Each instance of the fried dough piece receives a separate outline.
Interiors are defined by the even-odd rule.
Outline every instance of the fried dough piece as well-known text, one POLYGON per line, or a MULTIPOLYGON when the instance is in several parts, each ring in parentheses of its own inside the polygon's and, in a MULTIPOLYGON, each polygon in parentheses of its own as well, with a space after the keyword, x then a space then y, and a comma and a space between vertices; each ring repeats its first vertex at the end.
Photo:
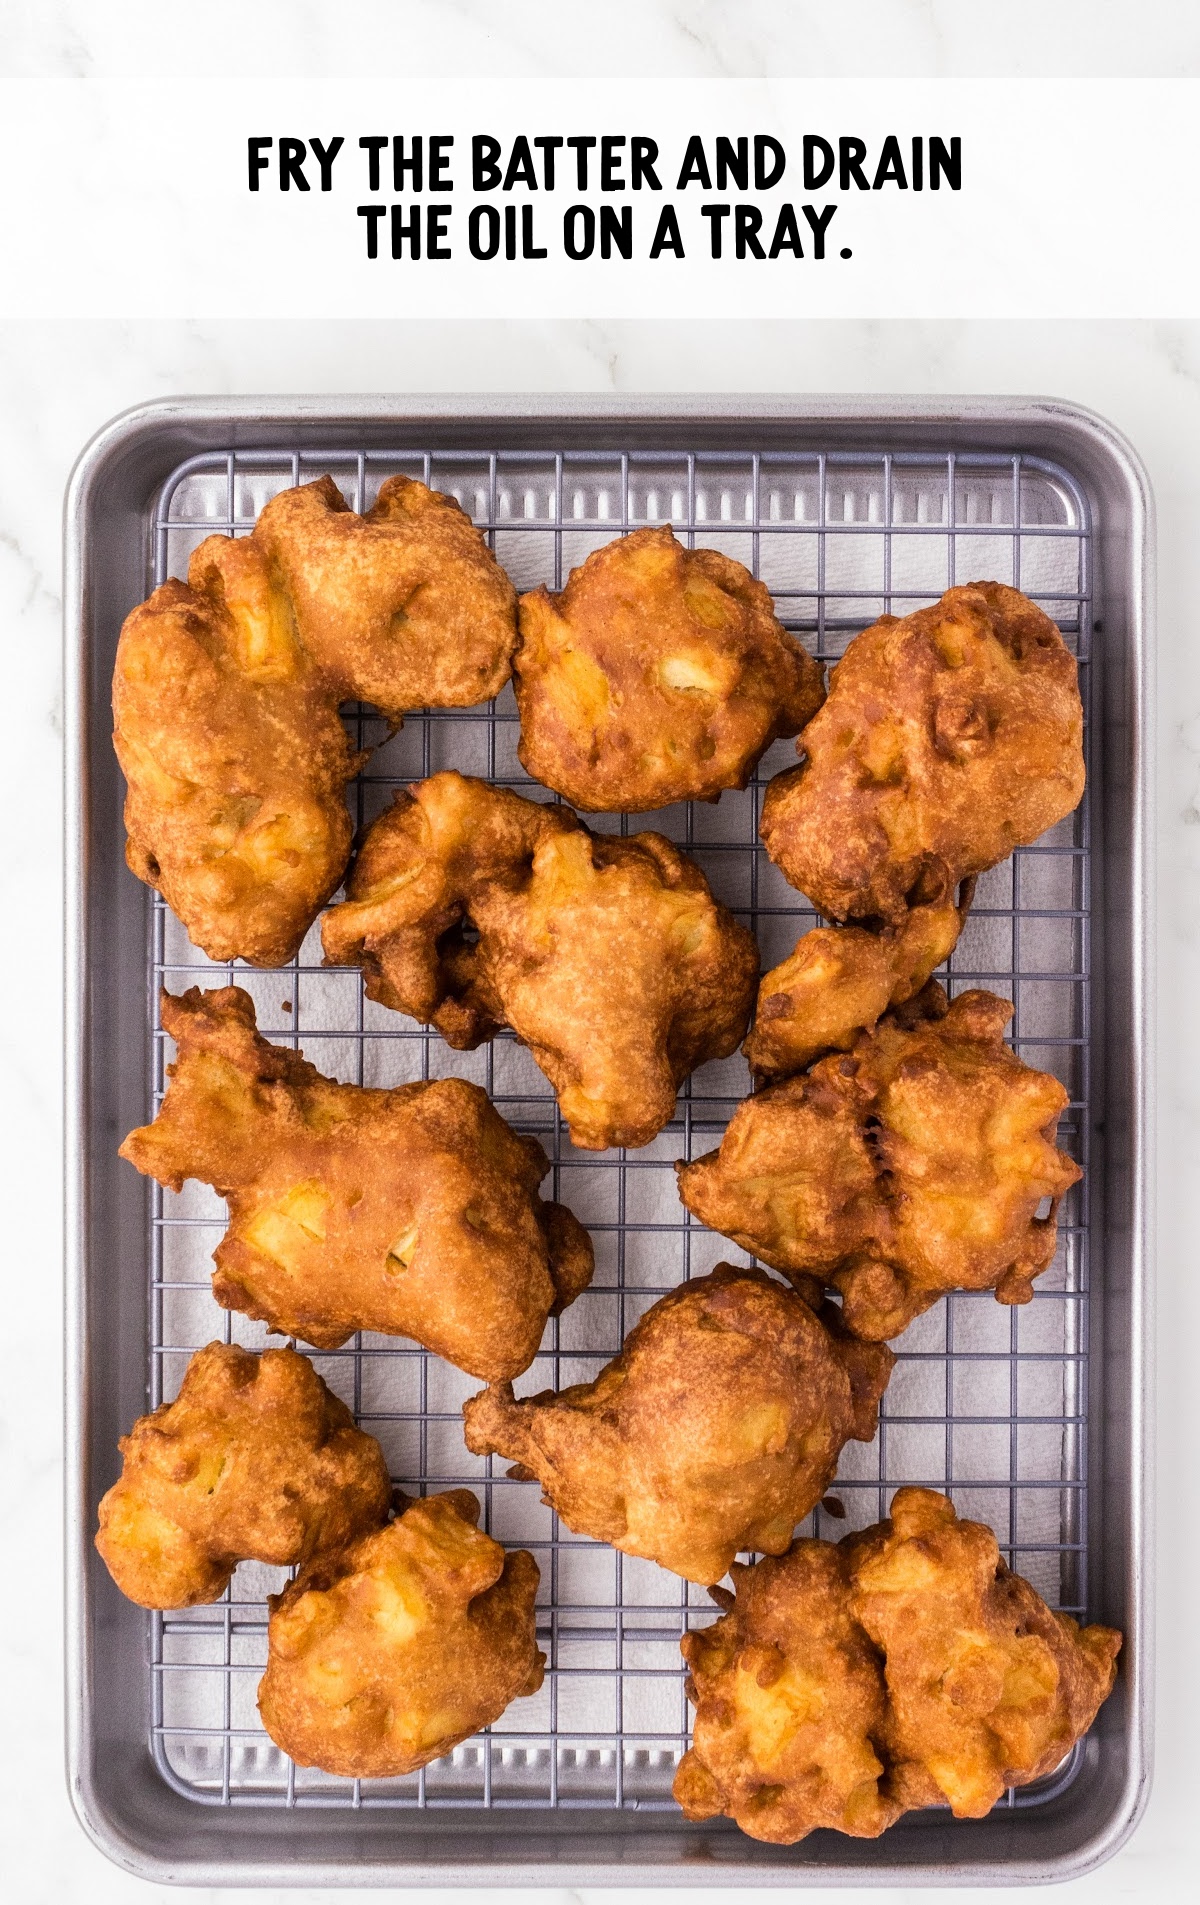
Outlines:
POLYGON ((833 1056, 741 1103, 717 1151, 677 1168, 682 1202, 701 1220, 804 1286, 814 1276, 842 1292, 844 1322, 854 1334, 876 1341, 896 1335, 947 1290, 992 1288, 1003 1303, 1024 1303, 1055 1253, 1057 1203, 1083 1173, 1054 1143, 1056 1125, 1070 1097, 1058 1080, 1025 1066, 1002 1042, 1012 1005, 985 991, 963 993, 948 1006, 942 989, 931 981, 917 1000, 887 1016, 845 1056, 833 1056))
POLYGON ((375 505, 362 517, 349 510, 330 476, 276 495, 247 538, 208 537, 192 554, 187 585, 173 579, 132 612, 121 633, 113 682, 114 743, 126 781, 127 862, 140 879, 161 891, 196 943, 212 958, 273 966, 289 960, 346 869, 352 830, 342 791, 367 758, 352 750, 337 711, 343 698, 373 702, 394 724, 412 706, 469 706, 496 694, 508 678, 516 635, 515 592, 476 528, 454 502, 401 475, 384 482, 375 505))
POLYGON ((188 1176, 210 1184, 229 1202, 230 1226, 215 1253, 217 1301, 322 1348, 335 1348, 360 1329, 411 1337, 483 1380, 498 1380, 526 1369, 537 1349, 547 1317, 573 1300, 591 1279, 593 1258, 588 1235, 564 1206, 543 1203, 536 1190, 550 1166, 537 1140, 513 1133, 478 1086, 454 1078, 379 1090, 328 1081, 297 1053, 271 1045, 258 1034, 249 995, 234 987, 163 998, 163 1024, 179 1047, 167 1094, 155 1122, 130 1134, 120 1152, 141 1171, 177 1191, 188 1176))
POLYGON ((540 1570, 525 1550, 508 1552, 476 1527, 480 1505, 468 1490, 456 1490, 412 1503, 388 1526, 312 1567, 270 1603, 267 1670, 259 1688, 259 1711, 269 1736, 297 1763, 348 1778, 399 1776, 417 1770, 498 1718, 513 1699, 535 1693, 542 1684, 545 1657, 536 1646, 534 1605, 540 1570))
POLYGON ((520 759, 531 774, 585 810, 649 810, 690 798, 715 799, 723 789, 744 788, 762 753, 775 738, 796 734, 821 706, 822 668, 776 620, 768 589, 737 562, 711 549, 686 549, 668 526, 639 530, 592 553, 556 597, 541 588, 521 598, 514 679, 521 724, 520 759))
POLYGON ((790 957, 764 975, 759 988, 754 1023, 742 1049, 757 1078, 770 1080, 794 1074, 830 1050, 850 1051, 862 1032, 872 1030, 887 1009, 904 1004, 922 990, 932 974, 954 951, 967 917, 974 881, 966 881, 958 900, 911 908, 898 926, 873 933, 861 927, 817 927, 803 936, 790 957))
POLYGON ((871 1440, 877 1428, 878 1404, 894 1361, 890 1351, 843 1336, 833 1306, 815 1311, 760 1270, 721 1265, 709 1275, 684 1284, 654 1304, 627 1338, 620 1355, 591 1382, 517 1402, 508 1383, 489 1389, 464 1405, 465 1443, 475 1454, 499 1453, 541 1481, 544 1498, 570 1527, 705 1585, 719 1580, 739 1550, 784 1551, 796 1526, 826 1491, 846 1439, 871 1440))
POLYGON ((229 543, 226 596, 171 580, 129 616, 120 635, 113 689, 115 750, 126 779, 126 861, 140 880, 161 892, 192 938, 211 958, 277 966, 293 956, 310 923, 340 883, 350 851, 353 830, 343 791, 365 758, 353 751, 338 715, 337 698, 297 643, 286 618, 269 613, 268 592, 249 544, 229 543))
POLYGON ((177 1398, 138 1420, 119 1446, 124 1460, 122 1474, 100 1503, 96 1546, 119 1589, 144 1608, 168 1609, 215 1601, 223 1593, 238 1562, 251 1559, 279 1566, 307 1563, 385 1522, 392 1498, 387 1468, 379 1442, 356 1428, 350 1410, 330 1392, 307 1358, 287 1348, 257 1353, 214 1341, 191 1357, 177 1398))
POLYGON ((692 1744, 675 1773, 673 1795, 690 1820, 727 1814, 752 1838, 791 1845, 822 1826, 857 1837, 875 1838, 898 1817, 901 1809, 888 1790, 886 1748, 888 1717, 882 1660, 854 1616, 845 1547, 804 1538, 778 1558, 730 1568, 735 1592, 713 1591, 725 1614, 711 1626, 685 1634, 680 1646, 689 1670, 686 1693, 695 1709, 692 1744))
MULTIPOLYGON (((350 510, 330 476, 279 493, 262 510, 251 539, 260 543, 269 570, 290 605, 301 645, 342 696, 371 702, 393 722, 416 706, 467 707, 493 698, 508 680, 516 637, 516 593, 480 531, 453 498, 399 474, 383 482, 374 505, 361 516, 350 510)), ((193 561, 222 554, 217 537, 199 548, 193 561)))
POLYGON ((369 829, 349 884, 349 900, 326 914, 321 930, 329 964, 363 964, 368 997, 436 1026, 451 1045, 468 1050, 510 1024, 552 1083, 575 1145, 590 1149, 647 1144, 672 1117, 679 1085, 701 1062, 733 1053, 749 1018, 759 960, 753 936, 713 899, 701 871, 664 837, 647 832, 628 839, 592 835, 569 810, 534 802, 481 781, 445 771, 396 796, 395 805, 369 829))
POLYGON ((905 1811, 948 1801, 957 1817, 981 1817, 1010 1786, 1022 1786, 1053 1771, 1091 1724, 1114 1682, 1120 1633, 1051 1612, 1026 1580, 1007 1569, 989 1528, 957 1519, 952 1502, 933 1491, 907 1487, 896 1492, 890 1519, 837 1544, 799 1540, 785 1556, 731 1569, 736 1595, 716 1592, 725 1616, 680 1642, 690 1670, 687 1694, 697 1708, 692 1744, 675 1777, 674 1795, 690 1819, 727 1814, 754 1838, 791 1845, 822 1825, 859 1837, 876 1837, 905 1811))
POLYGON ((1090 1726, 1113 1685, 1121 1635, 1107 1626, 1080 1627, 1071 1617, 1051 1612, 1028 1582, 1004 1565, 993 1532, 979 1523, 959 1521, 949 1499, 925 1488, 904 1488, 893 1499, 890 1519, 842 1543, 849 1557, 854 1615, 884 1657, 890 1717, 891 1788, 903 1809, 948 1801, 956 1817, 984 1816, 1009 1786, 1025 1784, 1051 1773, 1090 1726))
POLYGON ((1075 663, 1053 622, 1019 591, 986 581, 949 590, 936 605, 901 619, 885 616, 853 641, 833 672, 828 700, 797 740, 804 763, 771 781, 763 805, 761 835, 782 874, 829 919, 877 917, 898 925, 909 905, 947 901, 962 879, 998 864, 1017 846, 1031 842, 1075 808, 1083 793, 1082 714, 1075 663))

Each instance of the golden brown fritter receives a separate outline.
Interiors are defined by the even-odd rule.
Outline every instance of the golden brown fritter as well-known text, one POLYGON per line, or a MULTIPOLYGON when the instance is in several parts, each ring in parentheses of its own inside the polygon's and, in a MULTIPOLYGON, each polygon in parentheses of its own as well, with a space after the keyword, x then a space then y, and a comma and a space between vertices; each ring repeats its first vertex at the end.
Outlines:
POLYGON ((412 1503, 391 1524, 330 1559, 318 1562, 270 1603, 268 1667, 259 1689, 259 1711, 268 1734, 296 1763, 348 1778, 400 1776, 427 1764, 499 1717, 513 1699, 535 1693, 543 1682, 544 1656, 536 1646, 534 1605, 540 1570, 525 1550, 508 1552, 477 1528, 479 1504, 467 1490, 457 1490, 412 1503))
POLYGON ((118 645, 113 690, 115 748, 127 781, 127 862, 140 879, 161 891, 196 943, 212 958, 273 966, 289 959, 344 872, 352 836, 342 790, 366 759, 351 748, 337 712, 343 698, 373 702, 395 725, 408 707, 472 705, 497 693, 508 677, 516 634, 515 592, 481 536, 456 503, 403 476, 390 478, 365 516, 350 511, 330 476, 275 496, 247 538, 209 537, 191 556, 188 583, 169 581, 128 616, 118 645))
POLYGON ((681 1645, 690 1668, 689 1697, 697 1707, 692 1746, 675 1776, 675 1797, 691 1819, 726 1813, 754 1838, 790 1845, 821 1825, 874 1838, 906 1810, 948 1802, 957 1817, 983 1817, 1008 1787, 1024 1785, 1053 1771, 1088 1728, 1113 1685, 1120 1633, 1051 1612, 1029 1584, 1002 1563, 994 1535, 981 1524, 958 1521, 951 1501, 929 1490, 905 1487, 894 1496, 891 1518, 836 1545, 801 1540, 783 1557, 732 1570, 737 1596, 717 1595, 726 1612, 712 1627, 686 1636, 681 1645))
POLYGON ((520 759, 531 774, 585 810, 649 810, 690 798, 713 799, 723 790, 744 787, 764 750, 776 737, 795 735, 822 703, 822 668, 775 619, 769 591, 739 563, 711 549, 687 549, 663 526, 639 530, 590 554, 557 597, 541 588, 521 598, 514 675, 521 726, 520 759))
POLYGON ((1029 1583, 1003 1564, 993 1532, 979 1523, 959 1521, 948 1498, 927 1489, 905 1488, 894 1496, 889 1520, 842 1543, 849 1555, 855 1617, 884 1657, 888 1696, 892 1789, 903 1808, 948 1801, 956 1817, 982 1817, 1009 1786, 1026 1784, 1053 1771, 1089 1726, 1113 1685, 1121 1634, 1098 1624, 1081 1629, 1071 1617, 1051 1612, 1029 1583))
POLYGON ((681 1200, 701 1220, 805 1286, 813 1275, 842 1292, 845 1324, 857 1335, 877 1340, 896 1335, 947 1290, 992 1288, 1005 1304, 1029 1301, 1033 1281, 1054 1259, 1057 1204, 1082 1171, 1053 1141, 1069 1095, 1055 1078, 1025 1066, 1002 1042, 1012 1005, 985 991, 965 992, 947 1007, 944 991, 932 981, 917 1000, 887 1016, 845 1056, 835 1056, 742 1102, 716 1152, 678 1168, 681 1200))
POLYGON ((965 923, 974 882, 966 881, 956 906, 952 900, 910 908, 899 925, 873 932, 860 927, 819 927, 802 936, 791 956, 763 976, 758 993, 754 1022, 743 1049, 755 1076, 767 1080, 793 1075, 830 1050, 850 1051, 861 1033, 872 1030, 888 1007, 904 1004, 922 990, 932 974, 953 952, 965 923))
POLYGON ((934 606, 901 619, 885 616, 853 641, 833 672, 828 700, 797 740, 804 764, 772 780, 764 801, 760 833, 781 872, 829 919, 872 917, 899 924, 908 905, 948 900, 963 877, 992 867, 1074 810, 1083 793, 1082 716, 1075 662, 1054 624, 1020 592, 994 582, 950 589, 934 606))
POLYGON ((832 1305, 818 1314, 760 1270, 721 1265, 709 1275, 686 1283, 657 1302, 629 1335, 620 1354, 593 1382, 517 1402, 508 1383, 488 1390, 464 1405, 465 1439, 473 1453, 505 1455, 541 1482, 544 1497, 569 1527, 705 1585, 721 1579, 737 1551, 757 1549, 778 1554, 827 1488, 846 1439, 871 1440, 893 1358, 888 1350, 843 1337, 832 1305))
MULTIPOLYGON (((262 510, 251 539, 260 543, 270 573, 290 606, 300 643, 342 696, 370 702, 393 721, 414 707, 469 707, 495 696, 509 677, 516 634, 516 593, 479 530, 454 499, 405 476, 393 476, 382 484, 375 504, 361 516, 350 510, 329 476, 279 493, 262 510)), ((196 552, 195 562, 222 554, 222 540, 214 537, 196 552)))
POLYGON ((689 1670, 686 1692, 695 1709, 692 1744, 676 1772, 673 1795, 690 1820, 729 1815, 750 1837, 790 1845, 821 1826, 866 1838, 878 1836, 900 1813, 886 1781, 887 1701, 881 1657, 854 1618, 845 1547, 806 1538, 778 1558, 730 1568, 735 1592, 713 1591, 726 1614, 710 1626, 686 1634, 680 1646, 689 1670))
POLYGON ((134 874, 162 893, 193 939, 211 958, 277 966, 293 955, 310 923, 341 881, 353 837, 343 789, 361 765, 339 718, 336 698, 283 621, 265 614, 253 622, 249 609, 268 593, 253 550, 241 542, 229 544, 226 598, 171 580, 129 616, 120 635, 113 689, 115 748, 126 779, 126 858, 134 874))
POLYGON ((257 1033, 251 998, 233 987, 163 998, 163 1024, 179 1048, 166 1098, 154 1123, 131 1133, 120 1150, 138 1169, 177 1191, 188 1176, 212 1185, 229 1203, 229 1229, 215 1252, 217 1301, 322 1348, 337 1347, 359 1329, 409 1336, 485 1381, 511 1376, 529 1366, 549 1315, 569 1303, 590 1280, 593 1260, 589 1237, 565 1207, 541 1202, 537 1188, 550 1166, 537 1140, 513 1133, 478 1086, 452 1078, 388 1089, 364 1089, 327 1080, 297 1053, 271 1045, 257 1033))
POLYGON ((437 1027, 451 1045, 468 1050, 509 1024, 554 1085, 574 1145, 590 1149, 647 1144, 673 1116, 678 1086, 699 1063, 733 1053, 749 1017, 759 961, 754 937, 713 899, 701 870, 655 832, 627 839, 592 835, 569 810, 534 802, 475 779, 444 771, 403 793, 368 832, 348 887, 349 900, 325 915, 321 933, 330 964, 362 963, 369 997, 437 1027))
POLYGON ((215 1341, 191 1357, 177 1399, 140 1418, 119 1445, 124 1459, 122 1475, 101 1501, 96 1545, 120 1591, 143 1607, 167 1609, 214 1601, 223 1593, 238 1562, 251 1559, 275 1565, 302 1564, 347 1544, 387 1520, 392 1492, 380 1444, 355 1427, 350 1411, 326 1386, 306 1358, 287 1348, 254 1353, 215 1341))

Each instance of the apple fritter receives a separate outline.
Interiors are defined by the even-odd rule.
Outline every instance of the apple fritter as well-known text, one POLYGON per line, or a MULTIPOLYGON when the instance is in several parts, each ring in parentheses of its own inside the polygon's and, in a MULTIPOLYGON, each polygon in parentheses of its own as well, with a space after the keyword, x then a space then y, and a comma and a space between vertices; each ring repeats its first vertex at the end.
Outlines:
POLYGON ((306 1564, 316 1556, 342 1547, 387 1520, 392 1495, 387 1468, 379 1442, 356 1428, 350 1410, 330 1392, 307 1358, 287 1348, 255 1353, 214 1341, 191 1357, 177 1398, 138 1420, 120 1443, 123 1473, 100 1503, 96 1546, 119 1589, 145 1608, 167 1609, 214 1601, 223 1593, 238 1562, 251 1559, 275 1565, 306 1564))
POLYGON ((759 961, 754 936, 713 898, 701 871, 669 841, 652 832, 625 838, 592 835, 568 809, 539 803, 453 772, 443 772, 396 796, 395 803, 368 831, 348 887, 349 899, 326 914, 321 930, 328 963, 363 965, 368 997, 437 1027, 452 1046, 470 1049, 509 1024, 551 1081, 575 1146, 591 1149, 647 1144, 672 1117, 679 1085, 701 1062, 733 1053, 749 1018, 759 961))
POLYGON ((189 1176, 212 1185, 229 1205, 229 1228, 215 1253, 217 1301, 322 1348, 335 1348, 360 1329, 409 1336, 484 1381, 500 1380, 525 1370, 537 1350, 547 1317, 573 1300, 591 1279, 591 1240, 569 1211, 537 1195, 550 1164, 537 1140, 513 1133, 478 1086, 454 1078, 386 1090, 345 1085, 325 1078, 296 1052, 271 1045, 257 1033, 252 1000, 238 988, 163 997, 163 1024, 179 1049, 166 1096, 154 1123, 130 1133, 120 1151, 136 1168, 176 1191, 189 1176))
POLYGON ((253 549, 235 541, 225 565, 229 589, 224 599, 207 589, 171 580, 131 613, 121 632, 113 689, 115 749, 126 779, 126 861, 140 880, 160 891, 196 943, 214 960, 245 959, 256 965, 278 965, 293 956, 313 919, 339 885, 349 856, 353 830, 343 791, 365 758, 352 750, 329 688, 284 621, 250 614, 268 594, 253 549))
POLYGON ((499 1453, 541 1482, 544 1498, 570 1528, 704 1584, 718 1581, 741 1549, 780 1553, 832 1480, 845 1441, 872 1439, 880 1400, 894 1360, 890 1351, 843 1336, 832 1304, 818 1313, 760 1270, 721 1265, 709 1275, 686 1283, 658 1301, 630 1333, 619 1356, 590 1383, 517 1401, 507 1383, 488 1389, 464 1405, 465 1440, 475 1454, 499 1453))
POLYGON ((785 1556, 731 1569, 736 1594, 717 1593, 724 1617, 682 1640, 695 1716, 693 1742, 676 1775, 674 1795, 690 1819, 726 1814, 754 1838, 791 1845, 819 1826, 874 1838, 907 1810, 948 1802, 957 1817, 983 1817, 1009 1787, 1025 1785, 1053 1771, 1088 1728, 1113 1685, 1120 1633, 1053 1613, 1024 1579, 1007 1568, 989 1528, 957 1519, 952 1502, 931 1490, 907 1487, 896 1492, 889 1519, 838 1544, 799 1540, 785 1556))
POLYGON ((541 588, 521 598, 514 680, 521 721, 520 759, 530 773, 584 810, 648 810, 745 786, 765 748, 776 738, 794 735, 813 717, 823 697, 822 668, 776 619, 768 590, 739 563, 711 549, 687 549, 666 527, 641 529, 592 553, 556 596, 541 588))
MULTIPOLYGON (((399 474, 383 482, 374 505, 361 516, 349 509, 331 477, 280 492, 262 510, 250 541, 259 542, 269 575, 290 609, 300 644, 342 697, 368 701, 394 722, 413 707, 469 707, 494 697, 509 678, 516 635, 516 593, 480 531, 453 498, 399 474)), ((200 546, 193 561, 203 574, 205 560, 219 562, 227 545, 218 537, 200 546)))
POLYGON ((1072 1618, 1052 1612, 1028 1582, 1004 1565, 992 1530, 978 1523, 958 1520, 951 1500, 925 1488, 905 1488, 892 1499, 890 1520, 847 1540, 855 1616, 884 1658, 890 1717, 891 1785, 904 1809, 948 1801, 956 1817, 983 1817, 1009 1787, 1022 1785, 1051 1773, 1090 1726, 1113 1685, 1121 1634, 1103 1625, 1081 1628, 1072 1618))
POLYGON ((259 1688, 259 1711, 268 1734, 297 1763, 349 1778, 395 1777, 417 1770, 498 1718, 513 1699, 535 1693, 543 1683, 544 1655, 536 1648, 535 1599, 540 1570, 525 1550, 508 1551, 477 1528, 479 1504, 468 1490, 456 1490, 411 1503, 392 1523, 331 1558, 318 1561, 270 1603, 267 1670, 259 1688))
POLYGON ((1083 723, 1076 664, 1054 623, 1018 590, 984 581, 949 590, 936 605, 900 619, 886 615, 854 640, 832 673, 828 699, 798 738, 802 765, 773 779, 765 796, 760 834, 786 880, 806 894, 827 919, 877 917, 899 925, 908 906, 948 900, 962 879, 998 864, 1017 846, 1030 843, 1077 807, 1084 788, 1083 723))
POLYGON ((683 1637, 680 1647, 689 1670, 685 1691, 695 1710, 691 1747, 680 1762, 673 1785, 674 1797, 690 1820, 727 1815, 755 1839, 791 1845, 822 1826, 857 1837, 877 1837, 901 1812, 887 1786, 887 1695, 880 1655, 854 1616, 845 1546, 803 1538, 780 1557, 730 1568, 735 1591, 713 1590, 724 1617, 683 1637))
POLYGON ((968 913, 974 880, 966 881, 956 903, 949 901, 910 908, 899 925, 873 932, 858 926, 814 928, 802 937, 790 957, 763 975, 758 994, 754 1022, 743 1049, 756 1078, 771 1080, 797 1073, 830 1050, 850 1051, 862 1032, 872 1030, 884 1012, 913 998, 955 949, 968 913))
POLYGON ((209 537, 192 553, 188 583, 169 581, 129 615, 118 645, 113 690, 115 748, 127 781, 127 861, 139 878, 161 891, 196 943, 212 958, 272 966, 289 960, 346 869, 352 830, 342 791, 366 758, 351 748, 337 710, 344 698, 372 702, 395 726, 409 707, 472 705, 497 693, 509 676, 516 635, 516 594, 478 531, 453 500, 401 475, 388 480, 365 516, 350 511, 330 476, 276 495, 246 538, 209 537))
POLYGON ((965 992, 948 1005, 943 990, 932 980, 917 999, 889 1014, 846 1055, 823 1058, 806 1073, 770 1087, 740 1104, 717 1151, 677 1168, 682 1202, 701 1220, 807 1288, 814 1276, 842 1293, 845 1325, 860 1337, 877 1340, 897 1335, 941 1294, 954 1289, 993 1289, 1001 1303, 1025 1303, 1055 1254, 1058 1203, 1082 1171, 1053 1141, 1070 1096, 1057 1079, 1024 1065, 1002 1041, 1012 1004, 984 991, 965 992))

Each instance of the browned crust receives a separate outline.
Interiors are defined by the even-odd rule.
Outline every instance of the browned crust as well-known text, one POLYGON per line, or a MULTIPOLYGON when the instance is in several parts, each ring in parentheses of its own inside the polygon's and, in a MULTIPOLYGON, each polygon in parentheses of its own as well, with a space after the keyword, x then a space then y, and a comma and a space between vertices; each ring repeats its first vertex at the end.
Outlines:
POLYGON ((1075 660, 1052 621, 1021 592, 991 581, 950 589, 937 604, 902 619, 885 616, 855 639, 833 671, 828 699, 797 739, 802 764, 771 781, 764 802, 760 832, 769 853, 785 876, 830 920, 875 918, 897 925, 912 905, 945 902, 963 878, 997 865, 1017 846, 1032 842, 1076 807, 1083 792, 1082 713, 1075 660))
POLYGON ((166 1098, 154 1122, 129 1134, 120 1153, 144 1173, 175 1189, 189 1176, 213 1185, 229 1204, 229 1227, 215 1253, 217 1301, 321 1348, 335 1348, 361 1329, 409 1336, 486 1381, 516 1375, 533 1360, 549 1314, 577 1295, 591 1277, 592 1255, 588 1235, 567 1212, 542 1202, 537 1190, 550 1165, 537 1139, 512 1132, 480 1087, 458 1078, 435 1079, 387 1090, 345 1085, 326 1078, 297 1053, 271 1045, 257 1033, 253 1003, 239 988, 164 997, 163 1023, 178 1045, 166 1098))
POLYGON ((520 757, 528 771, 586 811, 649 810, 687 799, 715 799, 723 789, 743 788, 770 741, 797 733, 819 707, 824 685, 821 667, 775 618, 769 591, 739 563, 713 549, 686 549, 665 526, 638 530, 590 554, 557 596, 542 588, 522 597, 514 680, 522 727, 520 757))
POLYGON ((1052 1613, 1031 1586, 1002 1563, 993 1533, 981 1524, 957 1520, 952 1502, 931 1490, 897 1490, 889 1519, 840 1541, 800 1540, 783 1557, 731 1568, 735 1592, 715 1591, 723 1618, 685 1636, 680 1645, 690 1670, 686 1693, 696 1709, 692 1745, 676 1776, 674 1795, 690 1819, 727 1814, 749 1835, 768 1842, 792 1845, 820 1826, 874 1839, 907 1810, 949 1802, 957 1817, 982 1817, 1008 1788, 1024 1786, 1052 1772, 1088 1728, 1113 1686, 1121 1634, 1052 1613))
POLYGON ((473 705, 496 694, 508 678, 516 635, 516 594, 480 533, 454 502, 401 475, 388 479, 365 516, 350 511, 330 476, 274 497, 247 538, 208 537, 192 554, 187 584, 173 579, 131 612, 121 632, 113 681, 114 743, 126 782, 127 863, 140 879, 162 892, 195 943, 212 958, 274 967, 289 960, 344 873, 352 838, 343 789, 367 757, 352 750, 339 718, 338 704, 348 697, 375 704, 395 727, 408 707, 473 705))

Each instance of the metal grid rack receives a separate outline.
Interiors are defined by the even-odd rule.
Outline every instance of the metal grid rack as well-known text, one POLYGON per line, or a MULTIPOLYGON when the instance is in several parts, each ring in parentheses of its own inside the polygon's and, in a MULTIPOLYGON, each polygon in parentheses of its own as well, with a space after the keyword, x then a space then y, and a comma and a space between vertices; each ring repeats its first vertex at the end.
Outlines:
MULTIPOLYGON (((956 582, 984 576, 1018 584, 1052 615, 1078 657, 1086 717, 1089 703, 1090 531, 1085 500, 1067 472, 1028 455, 835 453, 362 452, 209 453, 184 463, 164 486, 154 527, 154 582, 185 573, 189 553, 206 534, 244 534, 277 490, 330 471, 355 509, 368 507, 385 476, 401 470, 454 495, 480 525, 519 589, 561 583, 592 548, 645 523, 671 522, 682 539, 733 554, 771 587, 780 619, 829 662, 880 612, 907 613, 956 582)), ((294 1768, 259 1727, 254 1698, 266 1651, 266 1596, 284 1573, 246 1563, 220 1604, 151 1619, 151 1749, 164 1778, 193 1801, 220 1806, 669 1809, 672 1774, 689 1736, 679 1634, 716 1616, 705 1591, 564 1529, 529 1485, 465 1451, 459 1408, 479 1384, 403 1340, 364 1335, 313 1362, 386 1449, 394 1476, 410 1493, 467 1484, 483 1498, 483 1525, 505 1543, 530 1547, 543 1570, 537 1624, 548 1662, 544 1689, 452 1755, 406 1780, 352 1782, 294 1768)), ((537 1133, 553 1160, 552 1189, 589 1225, 598 1253, 593 1287, 550 1327, 521 1393, 592 1378, 650 1304, 684 1278, 745 1255, 692 1220, 676 1199, 673 1162, 712 1149, 750 1081, 741 1057, 704 1067, 683 1088, 672 1125, 642 1151, 574 1152, 545 1079, 509 1034, 471 1055, 364 999, 358 973, 322 971, 315 931, 290 967, 270 973, 210 964, 156 896, 148 948, 156 1106, 169 1054, 158 1016, 158 989, 238 982, 255 997, 260 1029, 344 1081, 386 1085, 450 1073, 476 1079, 516 1128, 537 1133)), ((848 1444, 836 1486, 845 1519, 816 1510, 802 1531, 834 1538, 883 1516, 895 1487, 911 1481, 949 1489, 961 1511, 993 1526, 1005 1555, 1058 1608, 1086 1614, 1087 1206, 1074 1190, 1061 1211, 1058 1256, 1025 1309, 1003 1309, 988 1292, 944 1298, 903 1336, 874 1444, 848 1444)), ((1028 1061, 1060 1076, 1072 1096, 1059 1139, 1086 1168, 1089 1109, 1088 797, 1075 816, 980 880, 970 921, 945 976, 953 993, 980 984, 1013 999, 1012 1044, 1028 1061)), ((659 829, 694 854, 718 896, 758 933, 765 968, 785 956, 815 916, 768 862, 756 835, 764 784, 795 755, 779 743, 745 792, 644 816, 595 816, 596 829, 659 829)), ((224 1205, 202 1185, 152 1194, 149 1375, 152 1406, 175 1393, 189 1354, 215 1335, 261 1347, 264 1329, 218 1309, 209 1292, 209 1256, 224 1227, 224 1205)), ((448 765, 546 797, 518 766, 516 709, 509 689, 485 709, 415 713, 394 738, 368 709, 346 711, 361 745, 380 744, 353 791, 360 826, 389 803, 392 788, 448 765)), ((1080 1749, 1053 1777, 1007 1798, 1010 1807, 1042 1804, 1072 1779, 1080 1749)))

